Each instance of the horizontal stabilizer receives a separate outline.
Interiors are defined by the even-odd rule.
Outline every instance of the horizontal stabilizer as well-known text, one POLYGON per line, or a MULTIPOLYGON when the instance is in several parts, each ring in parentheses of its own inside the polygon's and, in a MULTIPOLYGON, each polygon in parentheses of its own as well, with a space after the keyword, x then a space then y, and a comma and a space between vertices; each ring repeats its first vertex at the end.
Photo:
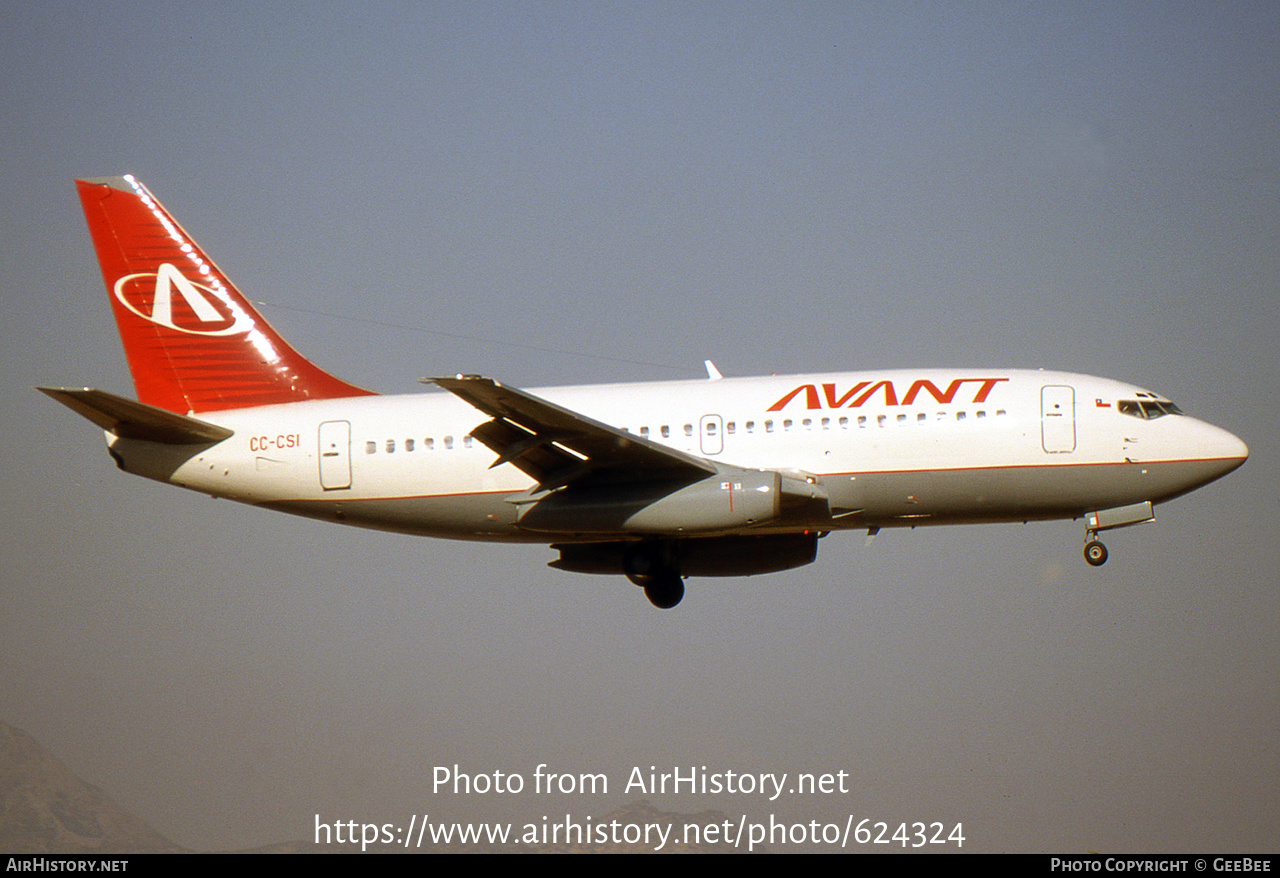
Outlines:
POLYGON ((221 441, 233 435, 233 430, 95 389, 55 388, 40 387, 39 390, 111 433, 122 438, 182 445, 211 444, 221 441))

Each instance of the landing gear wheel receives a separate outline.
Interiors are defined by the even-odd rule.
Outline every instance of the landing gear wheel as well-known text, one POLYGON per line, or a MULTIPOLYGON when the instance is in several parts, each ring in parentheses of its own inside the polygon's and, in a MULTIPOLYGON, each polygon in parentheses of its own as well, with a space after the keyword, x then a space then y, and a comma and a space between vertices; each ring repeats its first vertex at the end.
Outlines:
POLYGON ((683 597, 685 590, 683 581, 679 574, 672 572, 665 572, 655 576, 644 588, 646 596, 653 605, 661 609, 670 609, 679 604, 683 597))
POLYGON ((665 568, 662 562, 661 548, 653 545, 643 544, 630 549, 626 552, 623 562, 623 570, 628 579, 634 584, 643 587, 647 587, 653 582, 660 577, 665 568))
POLYGON ((1108 551, 1104 544, 1096 540, 1092 540, 1087 542, 1084 548, 1084 557, 1088 564, 1097 567, 1105 564, 1108 558, 1108 551))

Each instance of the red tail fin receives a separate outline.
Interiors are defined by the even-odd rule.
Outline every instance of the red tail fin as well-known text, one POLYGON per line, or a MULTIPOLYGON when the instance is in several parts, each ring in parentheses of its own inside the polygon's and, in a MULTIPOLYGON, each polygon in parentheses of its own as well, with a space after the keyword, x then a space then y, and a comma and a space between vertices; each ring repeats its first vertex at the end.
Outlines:
POLYGON ((367 395, 371 392, 352 386, 319 369, 284 342, 141 183, 130 176, 77 181, 77 187, 140 402, 180 413, 211 411, 305 400, 367 395))

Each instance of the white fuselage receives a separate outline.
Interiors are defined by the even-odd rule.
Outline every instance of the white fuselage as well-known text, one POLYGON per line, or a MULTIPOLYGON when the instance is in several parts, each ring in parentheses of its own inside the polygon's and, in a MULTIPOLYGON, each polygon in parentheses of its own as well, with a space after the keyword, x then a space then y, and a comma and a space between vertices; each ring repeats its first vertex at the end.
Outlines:
MULTIPOLYGON (((829 497, 829 513, 786 517, 736 531, 756 533, 1078 517, 1091 511, 1172 498, 1229 472, 1248 457, 1244 444, 1224 430, 1180 414, 1143 419, 1121 412, 1122 401, 1159 401, 1163 398, 1121 382, 1074 374, 1012 370, 918 370, 545 388, 530 392, 552 403, 687 454, 746 469, 776 470, 817 487, 829 497)), ((323 400, 205 413, 200 419, 234 430, 232 438, 202 449, 107 437, 116 457, 132 472, 234 500, 372 528, 451 538, 548 541, 545 535, 521 529, 512 498, 531 488, 532 480, 509 462, 492 468, 497 455, 468 434, 490 418, 449 392, 323 400)), ((601 534, 581 533, 581 540, 601 539, 601 534)))

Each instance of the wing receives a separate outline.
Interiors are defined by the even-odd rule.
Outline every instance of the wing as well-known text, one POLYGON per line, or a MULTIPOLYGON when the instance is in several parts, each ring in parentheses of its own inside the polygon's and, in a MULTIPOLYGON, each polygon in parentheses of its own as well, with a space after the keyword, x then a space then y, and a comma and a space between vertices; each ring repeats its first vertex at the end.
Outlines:
POLYGON ((462 375, 422 379, 448 390, 492 418, 472 431, 471 435, 499 455, 492 468, 509 462, 537 481, 539 490, 552 490, 572 483, 575 487, 641 481, 687 483, 721 471, 709 461, 658 444, 647 439, 597 421, 533 395, 478 375, 462 375))

